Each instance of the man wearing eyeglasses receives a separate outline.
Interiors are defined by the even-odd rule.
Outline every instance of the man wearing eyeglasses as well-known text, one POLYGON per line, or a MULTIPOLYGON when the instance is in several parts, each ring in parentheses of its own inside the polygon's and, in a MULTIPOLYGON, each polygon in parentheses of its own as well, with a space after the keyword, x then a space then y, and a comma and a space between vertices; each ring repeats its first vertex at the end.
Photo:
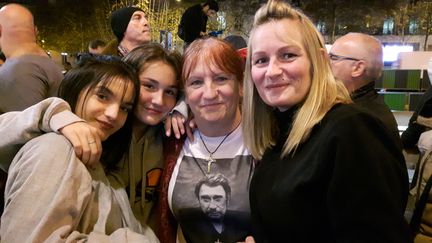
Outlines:
POLYGON ((381 76, 383 67, 383 52, 381 44, 379 40, 369 35, 358 33, 350 33, 341 37, 334 42, 329 53, 330 60, 333 73, 336 78, 342 81, 350 93, 354 103, 364 108, 381 120, 387 128, 394 133, 399 141, 399 134, 396 121, 388 106, 384 103, 384 99, 379 95, 374 88, 376 80, 381 76))

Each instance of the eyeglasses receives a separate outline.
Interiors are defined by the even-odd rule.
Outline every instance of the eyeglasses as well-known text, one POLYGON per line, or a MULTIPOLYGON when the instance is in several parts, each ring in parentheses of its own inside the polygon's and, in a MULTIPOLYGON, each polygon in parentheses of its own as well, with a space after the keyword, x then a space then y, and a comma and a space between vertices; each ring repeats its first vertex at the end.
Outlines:
POLYGON ((355 61, 359 61, 362 59, 352 58, 354 57, 349 57, 338 55, 331 53, 327 54, 329 55, 329 57, 332 61, 347 60, 355 61))

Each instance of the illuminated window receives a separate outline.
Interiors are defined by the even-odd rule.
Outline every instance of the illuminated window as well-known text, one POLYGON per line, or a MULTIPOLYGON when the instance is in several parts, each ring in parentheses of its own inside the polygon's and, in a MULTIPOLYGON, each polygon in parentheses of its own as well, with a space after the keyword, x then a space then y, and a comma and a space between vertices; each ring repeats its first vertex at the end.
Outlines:
POLYGON ((398 56, 400 52, 412 52, 414 49, 415 48, 411 45, 406 45, 392 44, 388 44, 383 46, 383 61, 386 62, 393 62, 398 60, 398 56))
POLYGON ((226 29, 227 25, 226 20, 226 13, 222 11, 218 11, 217 14, 218 30, 222 30, 226 29))
POLYGON ((408 28, 409 34, 413 35, 418 33, 419 28, 418 23, 418 21, 417 20, 413 20, 413 19, 409 21, 409 26, 408 28))
POLYGON ((321 21, 318 21, 317 25, 317 29, 323 34, 327 33, 326 32, 326 29, 325 22, 321 21))
POLYGON ((394 21, 393 18, 389 18, 389 19, 384 20, 383 29, 383 34, 385 35, 389 35, 393 34, 394 25, 394 21))

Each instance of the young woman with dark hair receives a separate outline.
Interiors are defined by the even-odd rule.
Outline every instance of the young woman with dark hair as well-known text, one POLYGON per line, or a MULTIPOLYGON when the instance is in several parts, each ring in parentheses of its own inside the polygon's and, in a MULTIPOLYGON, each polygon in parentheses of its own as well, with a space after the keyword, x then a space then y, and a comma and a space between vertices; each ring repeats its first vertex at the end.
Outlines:
MULTIPOLYGON (((176 104, 182 86, 179 82, 181 65, 181 57, 178 53, 166 51, 162 46, 156 43, 151 43, 139 47, 130 52, 123 61, 134 68, 140 83, 139 94, 137 104, 134 108, 134 115, 129 117, 131 121, 132 139, 127 143, 113 142, 112 148, 103 150, 102 155, 126 146, 129 151, 122 157, 115 157, 116 167, 107 174, 111 184, 114 188, 122 188, 126 189, 133 212, 142 225, 155 225, 157 220, 154 213, 153 206, 157 198, 156 191, 164 167, 163 152, 163 143, 164 131, 162 122, 176 104)), ((90 125, 75 117, 65 108, 60 113, 61 104, 46 104, 48 108, 37 111, 43 113, 40 121, 35 116, 32 122, 36 124, 41 123, 40 130, 36 131, 14 127, 16 140, 10 139, 0 142, 0 158, 10 156, 15 148, 11 145, 22 143, 23 140, 39 135, 41 131, 59 131, 67 137, 74 146, 75 151, 82 162, 91 167, 95 165, 87 163, 90 161, 94 161, 102 150, 100 144, 100 135, 90 125)))
MULTIPOLYGON (((133 215, 124 190, 111 187, 106 174, 115 169, 119 160, 127 150, 132 131, 132 120, 129 114, 133 109, 139 94, 139 85, 134 72, 129 66, 118 60, 90 60, 67 73, 61 85, 59 95, 72 107, 72 111, 96 130, 102 142, 103 153, 100 160, 93 170, 88 170, 75 154, 72 146, 66 138, 53 132, 42 135, 27 142, 18 152, 10 165, 5 194, 5 209, 1 219, 0 235, 3 242, 50 242, 84 240, 95 242, 126 242, 132 239, 144 242, 159 242, 149 227, 143 228, 133 215)), ((1 129, 2 136, 15 136, 15 131, 1 129)), ((17 114, 7 112, 0 120, 5 121, 17 114)), ((88 141, 93 145, 96 141, 88 141)))

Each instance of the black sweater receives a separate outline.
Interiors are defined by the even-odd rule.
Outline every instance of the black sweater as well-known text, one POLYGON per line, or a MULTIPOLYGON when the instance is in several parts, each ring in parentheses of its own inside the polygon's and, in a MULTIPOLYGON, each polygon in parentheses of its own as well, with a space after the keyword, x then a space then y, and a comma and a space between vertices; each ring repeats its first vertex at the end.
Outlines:
POLYGON ((295 154, 280 159, 281 151, 292 123, 292 111, 276 114, 279 123, 280 135, 275 146, 267 150, 256 170, 251 183, 250 196, 252 215, 256 232, 256 242, 378 242, 407 243, 412 242, 408 226, 403 216, 408 194, 408 178, 404 158, 399 147, 387 128, 374 117, 351 105, 337 105, 327 113, 323 119, 313 130, 307 141, 300 145, 295 154))

